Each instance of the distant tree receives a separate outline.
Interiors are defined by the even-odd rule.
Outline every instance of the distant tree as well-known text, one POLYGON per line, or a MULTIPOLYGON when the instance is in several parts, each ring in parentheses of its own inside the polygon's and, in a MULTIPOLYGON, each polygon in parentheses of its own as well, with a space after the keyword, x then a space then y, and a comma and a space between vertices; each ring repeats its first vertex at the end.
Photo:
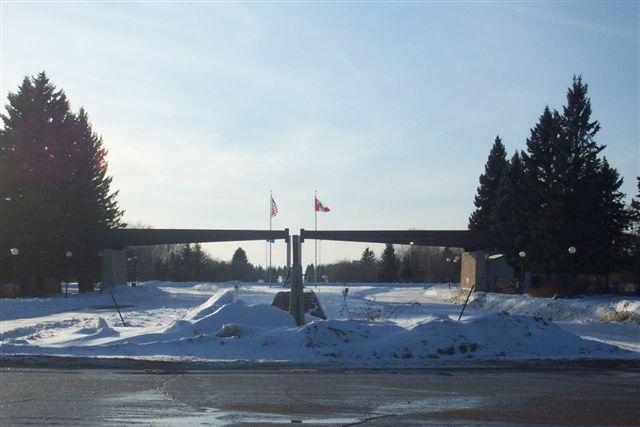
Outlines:
POLYGON ((419 282, 423 279, 422 266, 421 261, 417 250, 414 249, 414 247, 411 247, 402 255, 401 276, 404 282, 419 282))
POLYGON ((368 265, 375 264, 376 260, 375 253, 368 247, 366 247, 362 254, 360 262, 366 265, 368 265))
POLYGON ((381 256, 378 267, 378 278, 380 282, 396 282, 398 279, 400 264, 399 260, 395 252, 394 248, 392 244, 387 244, 381 256))
POLYGON ((377 277, 377 270, 378 266, 375 254, 368 246, 363 252, 360 261, 360 268, 361 272, 360 276, 359 281, 366 283, 370 283, 376 281, 377 277))
POLYGON ((314 280, 315 276, 315 269, 313 264, 308 264, 305 270, 304 277, 305 281, 310 282, 314 280))
POLYGON ((480 229, 483 230, 493 229, 492 219, 497 201, 497 191, 507 168, 506 153, 505 148, 499 136, 497 136, 491 150, 485 167, 485 171, 479 178, 480 185, 475 196, 474 204, 476 208, 469 219, 469 229, 474 230, 480 229))
POLYGON ((245 281, 250 281, 255 280, 253 273, 253 266, 249 262, 245 251, 240 247, 234 252, 232 257, 230 269, 231 269, 231 275, 232 279, 236 280, 245 281))

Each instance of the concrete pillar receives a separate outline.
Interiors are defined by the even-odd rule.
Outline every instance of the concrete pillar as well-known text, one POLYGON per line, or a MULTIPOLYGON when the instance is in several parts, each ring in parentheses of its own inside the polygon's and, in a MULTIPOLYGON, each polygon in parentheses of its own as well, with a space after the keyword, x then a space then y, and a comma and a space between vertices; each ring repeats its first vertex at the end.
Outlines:
POLYGON ((125 284, 127 283, 127 256, 124 250, 103 249, 102 264, 102 289, 125 284))
POLYGON ((302 278, 301 249, 300 236, 294 235, 292 238, 293 263, 291 273, 291 287, 289 311, 295 319, 297 325, 302 325, 305 323, 304 314, 304 287, 302 278))
POLYGON ((462 254, 461 267, 461 287, 469 289, 475 284, 475 290, 484 292, 488 291, 487 268, 487 260, 485 251, 474 251, 472 252, 465 252, 462 254))

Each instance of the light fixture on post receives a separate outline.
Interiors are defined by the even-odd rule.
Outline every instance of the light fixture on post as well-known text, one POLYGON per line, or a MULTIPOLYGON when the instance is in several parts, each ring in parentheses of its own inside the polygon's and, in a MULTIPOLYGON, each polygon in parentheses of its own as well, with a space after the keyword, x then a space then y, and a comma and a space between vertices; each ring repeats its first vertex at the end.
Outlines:
POLYGON ((67 260, 67 276, 65 286, 65 298, 69 297, 68 296, 68 286, 70 278, 70 270, 71 258, 73 257, 73 253, 70 249, 65 252, 65 256, 67 260))
POLYGON ((575 294, 577 282, 577 277, 575 273, 575 269, 574 256, 576 254, 577 250, 575 246, 569 246, 568 251, 570 258, 571 279, 570 290, 570 291, 572 298, 575 294))
POLYGON ((524 281, 524 261, 526 256, 526 252, 522 250, 518 253, 518 255, 521 260, 521 272, 520 279, 523 283, 524 281))
POLYGON ((13 263, 12 261, 13 273, 13 280, 14 284, 17 284, 17 273, 17 256, 19 255, 20 251, 18 248, 14 247, 10 249, 10 254, 12 255, 13 263))

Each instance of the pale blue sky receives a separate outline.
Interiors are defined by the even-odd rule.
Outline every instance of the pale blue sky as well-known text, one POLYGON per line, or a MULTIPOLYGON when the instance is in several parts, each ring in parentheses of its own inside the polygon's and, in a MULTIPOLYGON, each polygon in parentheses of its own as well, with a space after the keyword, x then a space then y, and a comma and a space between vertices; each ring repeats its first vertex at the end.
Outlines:
MULTIPOLYGON (((109 3, 2 3, 2 104, 24 76, 46 70, 52 80, 67 93, 75 109, 84 105, 109 150, 110 171, 128 222, 139 221, 159 227, 206 228, 268 228, 268 192, 272 188, 280 211, 273 228, 313 228, 313 189, 333 211, 320 216, 320 229, 463 229, 472 210, 477 181, 496 133, 501 135, 510 153, 520 148, 545 105, 560 109, 573 74, 581 73, 590 86, 594 115, 602 124, 599 142, 609 145, 604 153, 625 178, 624 193, 634 193, 635 176, 640 173, 639 138, 640 13, 638 2, 540 3, 109 3)), ((323 261, 358 257, 365 245, 323 242, 323 261)), ((265 263, 265 243, 243 243, 253 263, 265 263)), ((212 255, 228 260, 237 244, 206 245, 212 255)), ((274 263, 284 263, 283 244, 274 246, 274 263)), ((313 259, 313 244, 303 247, 304 263, 313 259)))

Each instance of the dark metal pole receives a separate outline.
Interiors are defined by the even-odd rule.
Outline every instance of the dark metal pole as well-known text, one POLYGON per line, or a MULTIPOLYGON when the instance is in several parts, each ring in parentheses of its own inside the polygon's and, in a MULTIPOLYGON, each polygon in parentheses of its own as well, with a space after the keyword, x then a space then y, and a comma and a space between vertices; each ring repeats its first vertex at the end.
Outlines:
POLYGON ((470 298, 470 296, 473 291, 475 287, 475 283, 474 283, 471 288, 467 296, 467 297, 457 321, 459 322, 464 312, 470 298))
POLYGON ((110 293, 112 297, 112 299, 120 317, 123 324, 123 326, 127 327, 126 326, 126 324, 121 313, 119 309, 119 307, 116 301, 114 296, 113 291, 110 291, 110 293))

